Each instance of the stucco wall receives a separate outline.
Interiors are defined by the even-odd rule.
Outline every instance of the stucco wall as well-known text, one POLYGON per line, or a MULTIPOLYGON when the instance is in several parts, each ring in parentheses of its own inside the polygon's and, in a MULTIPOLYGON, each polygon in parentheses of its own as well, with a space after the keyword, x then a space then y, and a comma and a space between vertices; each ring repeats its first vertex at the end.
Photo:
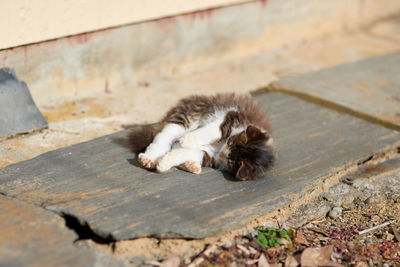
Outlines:
POLYGON ((192 11, 245 2, 250 0, 135 0, 81 0, 77 1, 65 0, 39 0, 35 1, 19 0, 3 1, 0 10, 0 49, 23 45, 80 33, 102 29, 137 22, 179 14, 192 11))

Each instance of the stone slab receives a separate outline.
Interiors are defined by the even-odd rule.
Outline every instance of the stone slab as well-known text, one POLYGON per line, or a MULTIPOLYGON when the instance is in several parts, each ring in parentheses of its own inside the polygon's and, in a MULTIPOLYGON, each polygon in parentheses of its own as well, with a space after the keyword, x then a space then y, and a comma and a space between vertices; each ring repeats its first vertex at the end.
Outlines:
POLYGON ((5 68, 0 69, 0 137, 29 132, 33 130, 42 128, 47 126, 47 123, 34 102, 27 86, 24 82, 18 80, 12 70, 5 68))
POLYGON ((139 167, 131 152, 118 144, 121 138, 125 137, 125 131, 103 137, 43 154, 33 159, 15 164, 0 170, 0 192, 55 211, 72 215, 89 224, 93 231, 102 237, 119 240, 146 236, 199 238, 212 235, 224 230, 240 227, 257 215, 263 214, 288 203, 295 198, 295 193, 301 192, 319 178, 333 173, 336 168, 363 159, 378 150, 396 145, 400 140, 400 133, 372 123, 327 109, 292 96, 278 93, 255 95, 255 99, 269 115, 279 155, 276 166, 258 181, 232 182, 230 177, 216 170, 205 168, 200 176, 177 170, 162 174, 147 171, 139 167))
POLYGON ((388 126, 394 129, 400 130, 400 52, 389 54, 351 63, 344 64, 314 72, 284 78, 271 84, 270 88, 304 95, 315 98, 314 101, 322 100, 332 103, 339 108, 343 108, 354 113, 362 118, 388 126))
POLYGON ((106 262, 113 266, 123 266, 122 260, 113 260, 110 256, 97 254, 97 253, 85 248, 79 248, 73 245, 74 240, 77 239, 77 235, 72 231, 66 228, 64 220, 57 215, 42 208, 37 207, 0 195, 0 266, 105 266, 101 264, 106 262), (107 260, 102 259, 107 257, 107 260))

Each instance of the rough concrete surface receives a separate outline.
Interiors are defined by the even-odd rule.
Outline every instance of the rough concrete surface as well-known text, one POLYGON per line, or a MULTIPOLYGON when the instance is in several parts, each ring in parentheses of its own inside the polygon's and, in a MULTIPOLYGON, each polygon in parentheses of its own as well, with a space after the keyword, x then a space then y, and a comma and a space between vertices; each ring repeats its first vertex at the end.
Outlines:
POLYGON ((126 131, 84 143, 46 153, 34 159, 15 164, 0 170, 0 192, 54 211, 75 216, 82 222, 87 222, 94 232, 103 237, 118 240, 149 236, 198 238, 214 234, 220 231, 240 227, 258 214, 262 214, 284 205, 295 198, 295 194, 300 192, 320 177, 332 174, 336 168, 361 160, 379 150, 392 146, 400 140, 399 133, 362 120, 321 107, 284 94, 274 93, 263 93, 254 98, 261 105, 270 117, 279 157, 276 166, 264 177, 254 182, 232 182, 227 175, 212 169, 205 169, 200 176, 181 171, 158 174, 139 168, 133 159, 134 155, 125 148, 118 145, 118 140, 126 135, 126 131))
POLYGON ((400 130, 400 78, 398 74, 400 73, 400 52, 389 54, 351 63, 348 63, 314 72, 284 78, 271 84, 270 88, 278 90, 284 90, 288 92, 304 94, 316 98, 316 100, 321 99, 339 107, 344 107, 363 117, 400 130))
POLYGON ((106 266, 127 266, 124 260, 120 259, 113 259, 109 254, 98 253, 86 248, 78 248, 73 243, 78 237, 75 233, 67 228, 63 219, 53 213, 37 207, 0 195, 0 266, 106 266))
POLYGON ((0 70, 0 137, 3 137, 20 133, 26 133, 34 130, 43 128, 48 125, 46 121, 35 104, 27 86, 24 82, 18 80, 11 69, 4 68, 0 70))

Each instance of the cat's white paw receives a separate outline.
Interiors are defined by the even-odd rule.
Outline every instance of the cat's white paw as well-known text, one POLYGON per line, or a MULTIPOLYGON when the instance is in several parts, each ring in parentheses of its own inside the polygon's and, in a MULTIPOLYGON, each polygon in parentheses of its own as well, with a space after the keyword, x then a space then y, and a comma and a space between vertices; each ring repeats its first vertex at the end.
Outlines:
POLYGON ((150 170, 155 168, 156 167, 154 161, 149 158, 146 154, 142 153, 141 152, 138 156, 138 159, 142 167, 143 167, 150 170))
POLYGON ((199 174, 201 173, 201 166, 198 162, 192 161, 185 161, 184 166, 188 171, 192 173, 199 174))
POLYGON ((201 146, 201 142, 199 142, 198 137, 194 135, 189 133, 189 134, 184 135, 180 140, 180 145, 184 148, 197 148, 201 146))
POLYGON ((173 160, 170 156, 166 155, 158 162, 156 168, 158 172, 165 172, 172 168, 173 166, 173 160))

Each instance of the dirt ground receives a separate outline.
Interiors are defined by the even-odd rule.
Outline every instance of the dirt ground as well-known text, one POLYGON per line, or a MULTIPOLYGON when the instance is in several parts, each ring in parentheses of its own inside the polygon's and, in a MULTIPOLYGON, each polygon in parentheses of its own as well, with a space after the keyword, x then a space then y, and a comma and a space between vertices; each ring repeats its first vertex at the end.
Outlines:
MULTIPOLYGON (((318 256, 317 264, 327 266, 400 266, 400 226, 399 222, 400 214, 400 199, 390 199, 383 195, 376 195, 364 201, 357 199, 347 205, 339 215, 327 216, 321 219, 309 222, 303 226, 293 230, 292 240, 281 239, 281 243, 278 247, 267 248, 260 246, 257 242, 257 237, 251 234, 235 236, 232 246, 228 247, 219 246, 213 247, 211 252, 206 249, 195 261, 200 266, 260 266, 260 259, 264 256, 270 266, 307 266, 306 262, 318 256), (385 223, 391 224, 363 234, 359 234, 364 230, 370 229, 375 226, 383 225, 385 223), (323 256, 316 248, 326 248, 329 252, 323 256), (327 264, 320 264, 326 259, 327 264)), ((289 229, 281 223, 279 229, 289 229)))

